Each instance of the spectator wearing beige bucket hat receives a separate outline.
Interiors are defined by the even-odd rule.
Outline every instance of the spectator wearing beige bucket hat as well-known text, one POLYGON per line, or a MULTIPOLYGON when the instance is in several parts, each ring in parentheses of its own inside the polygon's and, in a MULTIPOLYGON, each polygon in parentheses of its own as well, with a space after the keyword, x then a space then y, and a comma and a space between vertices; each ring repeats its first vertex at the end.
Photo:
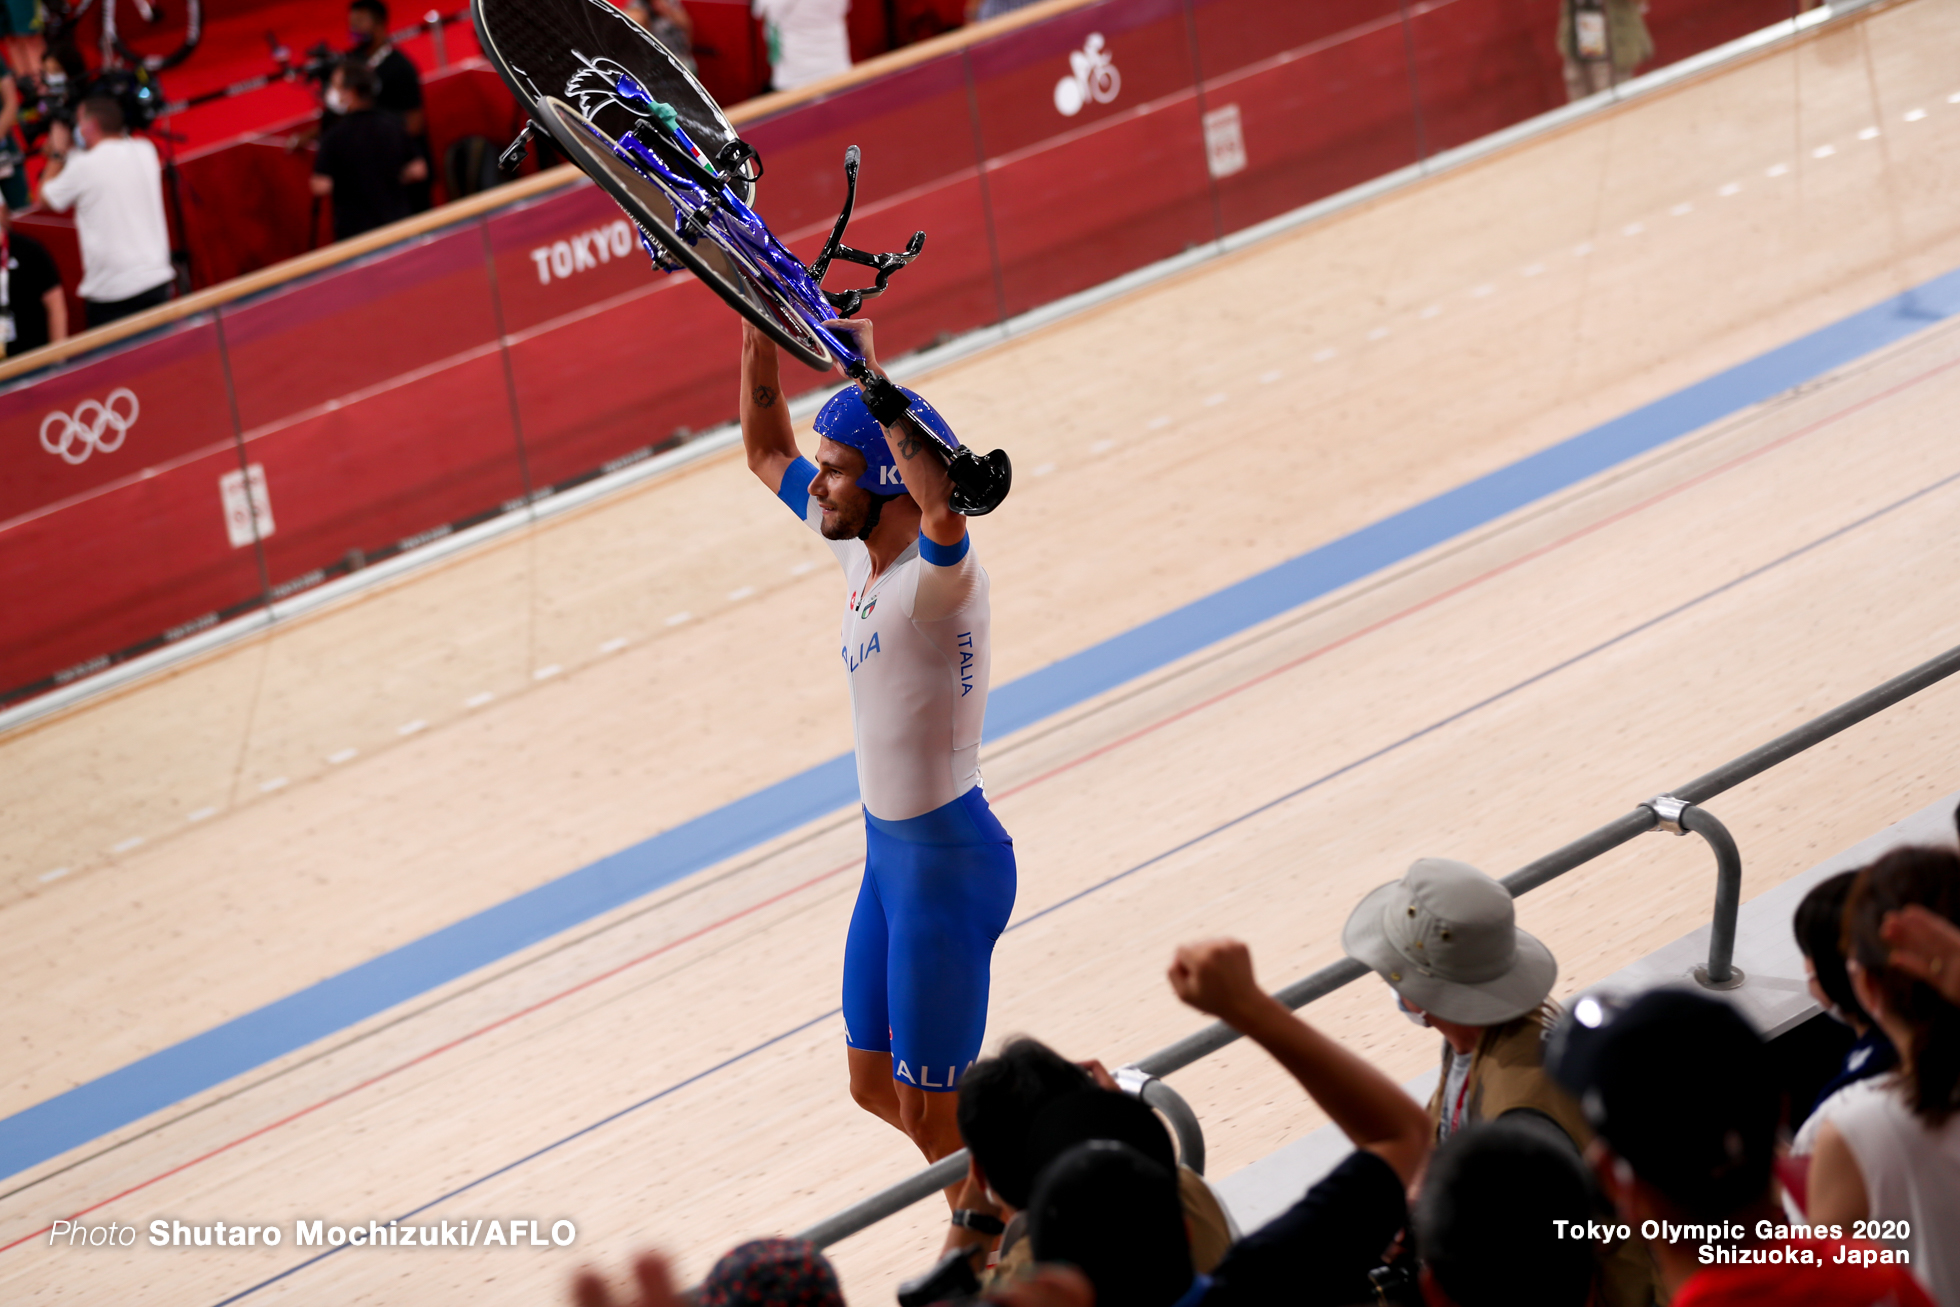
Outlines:
MULTIPOLYGON (((1404 1015, 1443 1034, 1441 1077, 1427 1108, 1439 1142, 1465 1126, 1518 1112, 1550 1119, 1583 1151, 1592 1138, 1577 1104, 1551 1081, 1543 1069, 1544 1040, 1559 1011, 1548 999, 1557 975, 1557 960, 1541 941, 1517 927, 1513 897, 1501 883, 1463 862, 1423 857, 1404 876, 1369 893, 1350 916, 1343 930, 1344 951, 1376 972, 1395 993, 1404 1015)), ((1634 1307, 1652 1302, 1653 1262, 1637 1240, 1599 1249, 1601 1298, 1612 1307, 1634 1307)))

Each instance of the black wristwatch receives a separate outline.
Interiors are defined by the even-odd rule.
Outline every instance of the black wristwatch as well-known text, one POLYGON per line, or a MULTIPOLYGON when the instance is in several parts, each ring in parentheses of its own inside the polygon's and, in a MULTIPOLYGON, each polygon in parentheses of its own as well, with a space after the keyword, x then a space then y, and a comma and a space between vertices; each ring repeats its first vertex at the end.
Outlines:
POLYGON ((997 1236, 1003 1233, 1006 1227, 998 1217, 971 1209, 957 1209, 952 1212, 950 1222, 953 1226, 965 1228, 986 1235, 997 1236))

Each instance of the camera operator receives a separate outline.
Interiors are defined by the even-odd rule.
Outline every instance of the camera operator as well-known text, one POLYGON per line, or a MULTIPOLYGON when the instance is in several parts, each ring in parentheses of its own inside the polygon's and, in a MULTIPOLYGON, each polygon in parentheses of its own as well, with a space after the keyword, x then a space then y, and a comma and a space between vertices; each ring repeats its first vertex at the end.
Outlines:
POLYGON ((419 69, 409 57, 392 45, 388 34, 389 10, 383 0, 353 0, 349 8, 350 55, 364 60, 376 75, 375 107, 392 114, 401 122, 425 167, 425 176, 407 187, 412 212, 425 211, 431 204, 430 184, 426 174, 432 165, 419 69))
POLYGON ((97 327, 167 301, 175 278, 164 211, 160 160, 152 142, 128 135, 122 104, 107 95, 92 95, 81 104, 73 132, 62 122, 49 129, 47 143, 48 166, 42 180, 42 200, 52 211, 74 209, 84 268, 80 292, 86 306, 88 327, 97 327))
POLYGON ((409 216, 413 212, 407 186, 427 178, 428 170, 398 118, 375 105, 376 79, 373 69, 362 59, 350 55, 334 72, 328 88, 328 103, 341 114, 322 136, 311 182, 313 194, 333 198, 334 240, 343 240, 409 216))
POLYGON ((55 122, 63 122, 72 131, 75 120, 75 109, 88 76, 85 62, 73 45, 65 43, 50 47, 43 55, 39 72, 35 77, 23 76, 17 79, 20 103, 19 120, 22 136, 29 151, 37 149, 55 122))
POLYGON ((345 58, 337 57, 325 41, 310 48, 302 74, 322 87, 323 109, 319 119, 289 137, 285 147, 291 152, 326 139, 346 112, 331 85, 334 73, 349 61, 361 61, 373 73, 372 107, 392 115, 402 126, 424 168, 421 177, 405 184, 411 214, 431 208, 430 178, 433 169, 420 76, 417 66, 388 40, 388 9, 383 0, 353 0, 349 7, 349 48, 345 58))

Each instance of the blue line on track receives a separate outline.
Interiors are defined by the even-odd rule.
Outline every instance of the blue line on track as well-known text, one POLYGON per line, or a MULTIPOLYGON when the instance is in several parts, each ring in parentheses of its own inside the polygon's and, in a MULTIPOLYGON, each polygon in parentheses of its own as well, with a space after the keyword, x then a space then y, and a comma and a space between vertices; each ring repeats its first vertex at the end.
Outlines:
MULTIPOLYGON (((1930 484, 1611 637, 1491 695, 1259 805, 1012 923, 1007 929, 1011 933, 1349 773, 1443 729, 1867 525, 1959 481, 1959 471, 1930 484)), ((842 1013, 835 1007, 642 1100, 610 1114, 395 1218, 402 1223, 476 1186, 516 1168, 842 1013)), ((332 1249, 224 1299, 213 1307, 224 1307, 330 1256, 332 1249)))
MULTIPOLYGON (((12 1175, 260 1066, 857 801, 853 758, 842 755, 320 982, 0 1120, 0 1177, 12 1175)), ((995 736, 1018 730, 1716 421, 1960 312, 1959 269, 1692 386, 1296 557, 994 690, 987 725, 995 736)))

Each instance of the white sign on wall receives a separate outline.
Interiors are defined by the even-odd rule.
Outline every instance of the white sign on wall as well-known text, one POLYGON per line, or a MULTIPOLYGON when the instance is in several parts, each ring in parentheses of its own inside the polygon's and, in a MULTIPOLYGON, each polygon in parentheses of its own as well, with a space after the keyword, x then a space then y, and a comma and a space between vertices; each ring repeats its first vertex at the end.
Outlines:
POLYGON ((242 471, 236 470, 224 474, 218 479, 229 542, 233 548, 247 547, 257 539, 267 538, 275 531, 264 469, 262 465, 252 464, 242 471))
POLYGON ((1203 117, 1203 127, 1210 174, 1215 178, 1222 178, 1244 170, 1248 166, 1239 105, 1232 103, 1207 112, 1203 117))

